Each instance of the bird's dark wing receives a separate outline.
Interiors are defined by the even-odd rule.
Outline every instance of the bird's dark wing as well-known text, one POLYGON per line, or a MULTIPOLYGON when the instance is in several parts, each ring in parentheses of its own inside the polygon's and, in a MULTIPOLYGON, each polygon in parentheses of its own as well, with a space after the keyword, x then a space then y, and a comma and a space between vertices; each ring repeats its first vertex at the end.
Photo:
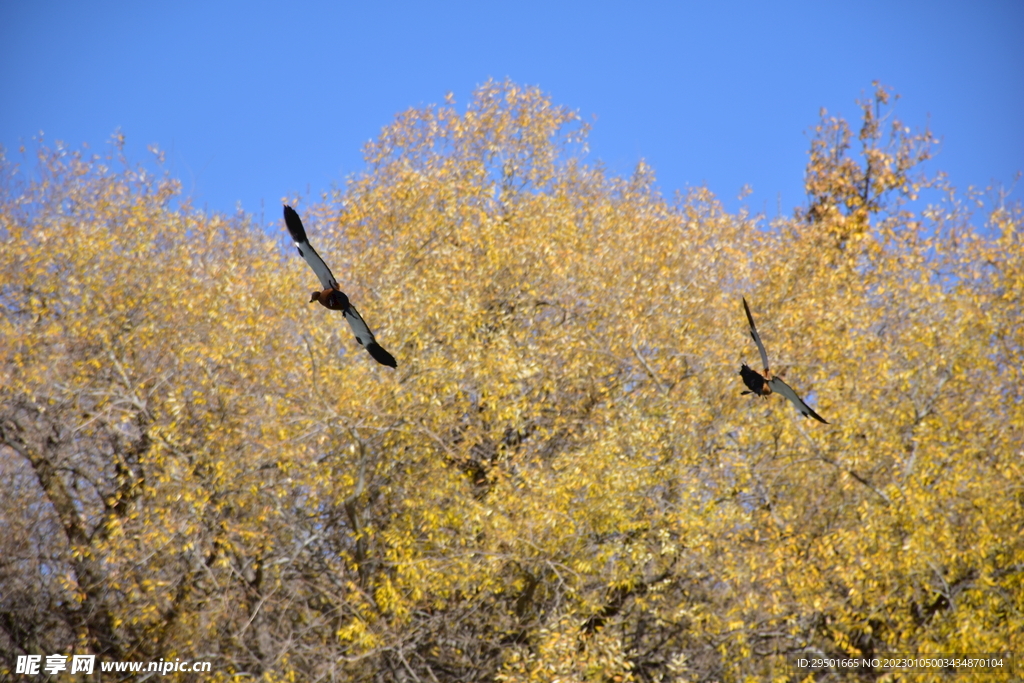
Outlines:
POLYGON ((767 354, 764 346, 758 334, 748 305, 743 297, 743 304, 750 329, 751 336, 758 348, 763 364, 764 369, 766 374, 769 373, 769 364, 767 354))
POLYGON ((812 409, 798 396, 794 390, 778 377, 774 377, 768 382, 773 391, 782 395, 792 402, 800 413, 806 417, 812 417, 822 423, 829 424, 825 420, 812 409))
POLYGON ((364 346, 374 359, 381 364, 396 368, 397 362, 393 356, 377 343, 373 334, 354 306, 350 305, 342 312, 359 344, 364 346))
POLYGON ((293 239, 300 254, 315 272, 324 289, 335 289, 340 291, 340 287, 328 267, 309 243, 301 221, 297 213, 287 204, 284 208, 284 216, 287 228, 293 239))

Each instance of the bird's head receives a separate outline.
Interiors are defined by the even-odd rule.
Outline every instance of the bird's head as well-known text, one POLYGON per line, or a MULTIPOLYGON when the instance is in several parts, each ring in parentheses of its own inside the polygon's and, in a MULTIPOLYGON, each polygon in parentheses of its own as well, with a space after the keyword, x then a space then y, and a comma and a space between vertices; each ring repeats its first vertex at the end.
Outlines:
POLYGON ((319 291, 313 291, 311 294, 311 298, 309 302, 315 302, 319 301, 319 297, 320 293, 319 291))

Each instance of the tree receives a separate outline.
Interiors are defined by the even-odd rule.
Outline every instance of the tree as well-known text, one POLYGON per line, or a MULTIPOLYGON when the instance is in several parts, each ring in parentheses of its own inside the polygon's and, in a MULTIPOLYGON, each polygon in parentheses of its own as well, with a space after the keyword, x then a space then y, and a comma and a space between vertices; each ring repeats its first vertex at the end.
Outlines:
MULTIPOLYGON (((796 656, 1019 651, 1022 631, 1021 312, 1021 209, 1002 203, 975 232, 968 201, 919 172, 931 137, 898 127, 884 140, 885 89, 864 109, 862 158, 851 158, 845 122, 825 119, 812 141, 807 208, 763 231, 756 216, 727 214, 705 188, 668 203, 646 163, 622 179, 584 162, 586 126, 536 89, 490 81, 461 112, 454 103, 403 112, 366 150, 367 172, 303 213, 311 238, 399 364, 397 373, 360 354, 340 316, 306 304, 311 276, 277 224, 265 232, 243 216, 228 220, 172 204, 177 185, 122 162, 43 148, 33 178, 5 161, 0 254, 0 460, 3 464, 0 648, 5 654, 90 651, 109 659, 209 659, 220 679, 242 672, 267 680, 804 680, 796 656), (745 331, 740 295, 753 305, 775 365, 793 368, 796 388, 832 425, 806 425, 785 401, 754 402, 740 396, 739 359, 757 354, 745 331), (905 199, 927 186, 944 190, 942 201, 918 212, 905 199)), ((835 671, 833 680, 878 680, 881 670, 835 671)))

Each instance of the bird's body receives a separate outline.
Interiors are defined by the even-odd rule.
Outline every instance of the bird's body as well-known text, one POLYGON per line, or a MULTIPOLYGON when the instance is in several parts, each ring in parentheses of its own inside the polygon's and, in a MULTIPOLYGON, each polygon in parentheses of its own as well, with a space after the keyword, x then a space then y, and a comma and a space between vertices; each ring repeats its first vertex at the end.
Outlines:
POLYGON ((324 289, 311 292, 310 302, 317 302, 329 309, 341 312, 348 323, 358 343, 363 346, 378 363, 392 367, 398 367, 394 357, 378 344, 373 334, 354 306, 350 302, 346 294, 342 292, 331 271, 310 244, 298 214, 289 206, 284 206, 284 216, 287 228, 295 243, 299 253, 315 272, 324 289))
POLYGON ((749 391, 742 392, 743 395, 752 393, 766 398, 772 392, 770 385, 763 375, 752 369, 747 364, 743 363, 740 370, 740 374, 745 385, 748 387, 749 391))
POLYGON ((745 364, 741 365, 740 374, 743 381, 749 390, 741 394, 754 394, 765 398, 773 392, 783 396, 793 403, 799 412, 806 417, 812 417, 822 423, 829 424, 825 420, 806 404, 793 389, 786 384, 781 378, 772 374, 769 367, 767 353, 754 324, 753 318, 747 303, 743 297, 743 305, 749 325, 751 336, 758 348, 764 368, 763 374, 756 371, 745 364))
POLYGON ((351 306, 347 296, 342 292, 335 289, 324 289, 326 290, 312 292, 310 302, 317 302, 329 309, 343 312, 351 306))

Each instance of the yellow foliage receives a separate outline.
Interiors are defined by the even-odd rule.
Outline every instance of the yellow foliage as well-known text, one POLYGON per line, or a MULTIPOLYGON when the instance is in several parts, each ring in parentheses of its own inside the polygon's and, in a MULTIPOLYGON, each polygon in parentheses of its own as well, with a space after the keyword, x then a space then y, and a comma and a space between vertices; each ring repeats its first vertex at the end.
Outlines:
MULTIPOLYGON (((5 160, 0 206, 0 520, 0 650, 8 662, 18 654, 91 651, 106 659, 209 659, 220 680, 243 674, 265 680, 808 681, 797 657, 1021 652, 1024 629, 1024 407, 1022 212, 1003 201, 979 231, 972 228, 974 201, 918 173, 931 139, 893 123, 885 135, 887 90, 863 106, 860 158, 851 157, 847 123, 825 118, 812 143, 806 209, 763 230, 757 217, 727 214, 706 188, 667 202, 646 163, 624 179, 584 162, 586 126, 536 89, 491 82, 462 111, 452 103, 403 112, 366 150, 367 172, 302 214, 312 241, 399 365, 393 372, 361 353, 340 316, 306 303, 314 279, 280 226, 206 215, 176 201, 177 185, 122 161, 44 148, 31 174, 5 160), (756 357, 739 301, 748 297, 777 369, 792 368, 794 388, 832 424, 805 423, 787 402, 740 397, 739 362, 756 357), (913 200, 926 187, 943 191, 935 204, 919 210, 913 200)), ((837 670, 831 680, 876 680, 882 673, 837 670)), ((1010 680, 1009 674, 961 672, 959 680, 1010 680)), ((939 680, 920 670, 901 680, 939 680)))

